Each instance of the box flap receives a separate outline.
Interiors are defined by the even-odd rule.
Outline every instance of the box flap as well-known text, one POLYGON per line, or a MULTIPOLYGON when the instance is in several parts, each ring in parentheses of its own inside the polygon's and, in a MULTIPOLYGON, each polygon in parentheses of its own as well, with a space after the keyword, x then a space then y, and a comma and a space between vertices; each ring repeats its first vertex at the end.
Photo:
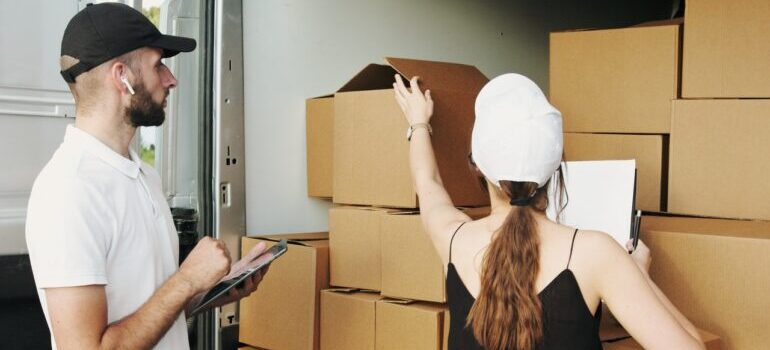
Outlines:
POLYGON ((293 244, 302 245, 308 246, 315 245, 314 242, 319 241, 328 241, 328 232, 318 232, 314 233, 307 233, 285 234, 280 234, 260 236, 250 236, 247 238, 259 239, 278 242, 283 239, 287 240, 289 244, 293 244))
POLYGON ((480 91, 483 86, 488 82, 488 78, 474 66, 462 64, 419 60, 388 57, 384 59, 403 76, 408 79, 414 76, 420 76, 420 88, 435 90, 439 89, 446 90, 456 90, 476 94, 480 91))
POLYGON ((385 65, 373 64, 369 64, 352 78, 343 86, 337 92, 359 91, 387 89, 391 88, 394 81, 394 77, 397 72, 392 67, 385 65))
POLYGON ((716 219, 689 217, 661 216, 642 216, 641 232, 658 232, 672 232, 688 234, 696 234, 740 238, 751 239, 770 240, 770 222, 763 221, 716 219))
POLYGON ((661 20, 644 22, 632 26, 630 26, 635 28, 640 27, 660 26, 671 25, 681 25, 685 22, 683 17, 677 17, 677 18, 661 20))
POLYGON ((412 299, 404 299, 388 297, 384 297, 381 302, 393 303, 391 304, 407 305, 415 303, 416 301, 412 299))

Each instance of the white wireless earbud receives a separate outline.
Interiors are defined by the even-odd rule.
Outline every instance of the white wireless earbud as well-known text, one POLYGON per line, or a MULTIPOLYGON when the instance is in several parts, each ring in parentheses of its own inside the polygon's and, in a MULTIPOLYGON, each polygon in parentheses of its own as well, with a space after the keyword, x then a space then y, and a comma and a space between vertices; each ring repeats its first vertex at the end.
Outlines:
POLYGON ((120 79, 126 87, 132 96, 133 95, 136 94, 131 85, 128 81, 126 76, 124 74, 120 79))

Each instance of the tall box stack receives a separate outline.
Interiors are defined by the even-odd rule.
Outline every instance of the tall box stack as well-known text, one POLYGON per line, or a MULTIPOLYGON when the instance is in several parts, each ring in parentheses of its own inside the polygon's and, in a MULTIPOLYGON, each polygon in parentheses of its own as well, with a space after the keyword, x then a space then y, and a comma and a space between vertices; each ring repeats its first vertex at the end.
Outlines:
POLYGON ((767 204, 770 188, 766 180, 770 165, 769 144, 766 134, 770 121, 770 78, 770 20, 770 5, 767 1, 749 0, 720 1, 716 0, 690 0, 686 5, 683 63, 683 96, 689 100, 675 101, 672 118, 670 182, 669 195, 670 211, 683 214, 731 218, 770 220, 770 208, 767 204))
POLYGON ((668 140, 670 130, 671 102, 678 97, 679 84, 680 36, 681 26, 675 22, 616 29, 559 32, 550 34, 550 101, 562 112, 565 135, 564 160, 590 160, 635 159, 637 163, 637 209, 659 211, 666 209, 665 198, 668 140))
MULTIPOLYGON (((330 209, 330 239, 332 288, 321 293, 321 349, 440 349, 446 346, 448 320, 444 281, 444 265, 423 227, 419 212, 367 207, 338 207, 330 209), (360 334, 375 334, 375 338, 369 339, 360 334)), ((488 207, 462 209, 474 219, 488 214, 488 207)))
POLYGON ((770 127, 770 44, 770 3, 758 0, 689 0, 685 9, 682 78, 682 99, 673 102, 671 125, 668 212, 721 219, 689 218, 645 218, 643 236, 653 252, 652 277, 684 314, 698 324, 719 334, 724 340, 725 349, 765 349, 770 342, 767 335, 767 292, 770 288, 767 270, 770 251, 770 211, 767 199, 770 195, 767 177, 770 167, 769 142, 766 135, 770 127))
POLYGON ((766 181, 770 166, 770 142, 766 136, 770 126, 770 32, 770 2, 757 0, 689 0, 686 7, 682 35, 681 97, 677 96, 679 26, 643 26, 617 30, 558 33, 551 35, 551 98, 564 114, 565 136, 565 155, 568 159, 613 158, 636 152, 639 174, 637 206, 642 209, 691 216, 643 217, 641 238, 649 245, 653 254, 651 276, 676 306, 696 325, 720 335, 724 349, 763 349, 770 343, 766 333, 769 282, 765 276, 770 254, 770 188, 766 181), (659 209, 650 205, 656 202, 648 188, 658 186, 644 179, 660 173, 659 209), (642 157, 641 149, 656 149, 655 156, 642 157), (618 133, 600 137, 582 133, 618 133), (641 40, 643 35, 657 38, 648 42, 641 40))
MULTIPOLYGON (((431 120, 433 134, 431 138, 444 184, 456 206, 480 207, 489 205, 488 193, 477 186, 478 182, 468 163, 475 97, 488 80, 476 67, 460 64, 393 58, 386 58, 387 65, 372 64, 365 67, 331 97, 308 100, 308 148, 313 138, 311 133, 323 129, 312 125, 310 118, 318 114, 318 104, 333 106, 332 179, 332 198, 336 206, 329 210, 330 281, 332 288, 321 293, 321 349, 441 349, 446 347, 446 312, 444 285, 444 266, 422 226, 419 214, 419 202, 413 187, 409 167, 409 144, 405 137, 408 124, 396 102, 392 85, 398 73, 406 80, 419 75, 421 88, 431 90, 434 101, 434 114, 431 120)), ((463 209, 473 214, 479 209, 463 209)), ((310 178, 311 161, 309 157, 308 174, 310 178)))

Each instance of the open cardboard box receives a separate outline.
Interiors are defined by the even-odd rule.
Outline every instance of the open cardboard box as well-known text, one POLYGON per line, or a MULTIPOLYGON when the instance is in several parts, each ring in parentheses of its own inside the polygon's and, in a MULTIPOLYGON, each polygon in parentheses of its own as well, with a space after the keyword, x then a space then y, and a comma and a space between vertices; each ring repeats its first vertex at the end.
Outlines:
POLYGON ((475 67, 461 64, 394 58, 386 58, 387 65, 370 64, 362 70, 334 95, 333 202, 340 204, 362 205, 401 208, 418 208, 418 201, 413 188, 409 167, 409 144, 406 138, 407 122, 396 102, 392 86, 396 74, 401 74, 405 79, 419 75, 421 89, 430 89, 434 104, 434 114, 430 121, 433 130, 432 141, 439 170, 445 186, 455 206, 483 206, 489 203, 488 194, 477 186, 477 179, 469 166, 470 139, 474 118, 474 105, 476 96, 488 79, 475 67))

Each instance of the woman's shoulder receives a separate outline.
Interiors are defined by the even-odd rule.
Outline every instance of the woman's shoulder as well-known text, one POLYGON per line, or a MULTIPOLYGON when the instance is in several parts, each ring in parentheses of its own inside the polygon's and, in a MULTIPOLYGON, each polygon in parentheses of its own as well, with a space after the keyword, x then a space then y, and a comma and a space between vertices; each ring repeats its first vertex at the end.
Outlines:
POLYGON ((575 250, 589 252, 589 254, 581 254, 589 263, 604 265, 628 254, 625 250, 622 245, 618 243, 616 239, 605 232, 593 230, 579 230, 575 242, 575 250))

